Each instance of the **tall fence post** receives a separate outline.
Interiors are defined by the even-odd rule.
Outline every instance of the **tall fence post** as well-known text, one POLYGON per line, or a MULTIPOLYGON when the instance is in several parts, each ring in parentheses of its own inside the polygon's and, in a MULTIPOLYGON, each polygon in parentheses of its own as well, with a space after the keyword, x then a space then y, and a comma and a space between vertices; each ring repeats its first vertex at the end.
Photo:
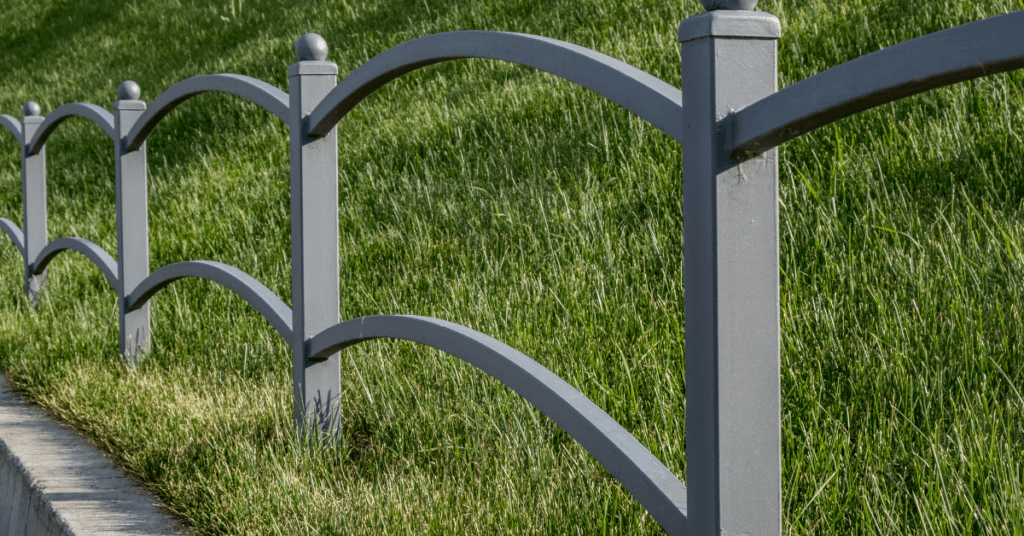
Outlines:
POLYGON ((684 250, 685 266, 687 484, 690 535, 768 535, 781 533, 781 483, 777 151, 771 150, 742 164, 730 158, 729 114, 776 92, 776 41, 780 36, 780 23, 773 15, 753 11, 757 0, 703 0, 709 12, 684 20, 680 27, 684 134, 683 157, 684 250))
POLYGON ((30 101, 24 105, 23 111, 22 128, 24 139, 22 150, 23 222, 25 253, 25 292, 31 303, 35 305, 46 279, 46 271, 33 276, 32 269, 36 258, 48 242, 46 184, 46 151, 45 146, 35 155, 28 155, 28 146, 45 118, 40 115, 41 109, 37 103, 30 101))
POLYGON ((314 335, 339 322, 339 297, 337 139, 335 128, 325 137, 316 138, 309 136, 308 116, 337 83, 338 66, 325 60, 328 51, 326 42, 318 34, 306 34, 298 40, 295 49, 299 62, 290 66, 288 71, 291 115, 290 136, 293 341, 293 382, 295 402, 294 417, 297 425, 316 424, 323 430, 334 431, 339 425, 340 365, 338 353, 324 360, 312 360, 307 357, 306 342, 314 335))
POLYGON ((130 362, 150 348, 150 307, 149 303, 134 311, 128 311, 127 295, 149 275, 147 174, 146 146, 144 142, 138 150, 125 152, 124 138, 147 108, 145 102, 139 99, 141 92, 136 82, 125 81, 118 88, 118 101, 113 103, 115 131, 117 135, 115 165, 117 232, 119 338, 121 355, 130 362))

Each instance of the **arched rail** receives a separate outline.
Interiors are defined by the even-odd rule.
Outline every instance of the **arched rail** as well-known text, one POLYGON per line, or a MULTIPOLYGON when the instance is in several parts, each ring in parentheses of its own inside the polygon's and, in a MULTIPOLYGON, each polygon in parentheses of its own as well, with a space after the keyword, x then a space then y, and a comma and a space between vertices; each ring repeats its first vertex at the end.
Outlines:
POLYGON ((16 139, 20 145, 24 145, 24 138, 21 123, 15 118, 9 115, 4 114, 0 114, 0 125, 6 128, 16 139))
POLYGON ((70 118, 76 116, 83 117, 91 121, 101 128, 110 138, 116 142, 117 138, 114 128, 113 116, 110 112, 97 105, 90 103, 70 103, 58 107, 49 114, 42 123, 32 139, 28 144, 27 150, 29 155, 34 155, 39 153, 49 137, 61 123, 70 118))
POLYGON ((52 240, 44 247, 33 262, 31 269, 33 274, 41 274, 56 255, 63 251, 74 251, 80 253, 96 265, 112 287, 118 289, 117 264, 109 254, 93 242, 80 238, 63 237, 52 240))
POLYGON ((159 95, 139 118, 125 138, 125 149, 130 152, 138 149, 163 117, 180 104, 192 97, 206 92, 220 92, 232 94, 253 102, 271 113, 287 124, 288 123, 289 97, 287 93, 276 87, 261 80, 246 76, 234 74, 213 74, 189 78, 172 86, 159 95))
POLYGON ((536 68, 573 82, 604 96, 634 113, 682 144, 682 97, 679 89, 643 71, 621 61, 586 48, 562 41, 533 35, 482 31, 459 31, 429 35, 400 44, 372 58, 345 77, 309 115, 310 135, 323 137, 359 102, 390 81, 406 73, 431 64, 455 59, 480 58, 500 60, 536 68))
POLYGON ((874 52, 835 67, 796 83, 737 112, 724 120, 731 123, 734 145, 732 158, 744 160, 813 130, 859 112, 915 94, 955 83, 1024 67, 1024 11, 1017 11, 933 33, 874 52))
POLYGON ((21 229, 13 222, 5 218, 0 218, 0 227, 7 235, 18 250, 24 260, 26 256, 24 241, 24 235, 21 229))
POLYGON ((424 344, 452 355, 482 370, 519 394, 553 420, 598 460, 648 511, 657 522, 671 534, 682 534, 686 526, 686 488, 669 470, 626 430, 585 396, 555 374, 527 356, 497 340, 466 327, 442 320, 415 316, 368 316, 336 324, 310 339, 307 348, 309 359, 322 359, 344 348, 366 340, 382 338, 398 339, 424 344))
POLYGON ((214 282, 228 289, 243 299, 261 314, 288 343, 292 344, 292 311, 284 302, 265 286, 250 275, 232 266, 212 261, 184 261, 165 266, 145 278, 127 297, 128 310, 138 310, 154 295, 160 290, 176 280, 188 277, 200 278, 214 282))

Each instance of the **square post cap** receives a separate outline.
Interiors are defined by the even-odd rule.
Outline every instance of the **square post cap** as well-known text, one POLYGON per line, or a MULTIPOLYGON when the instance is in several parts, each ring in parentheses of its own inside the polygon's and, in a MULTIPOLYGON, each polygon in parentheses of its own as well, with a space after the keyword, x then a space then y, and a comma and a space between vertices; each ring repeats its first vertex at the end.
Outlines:
POLYGON ((682 43, 707 37, 739 38, 748 39, 777 39, 781 37, 781 26, 779 20, 773 15, 764 12, 741 10, 725 10, 719 9, 685 19, 680 25, 677 39, 682 43))

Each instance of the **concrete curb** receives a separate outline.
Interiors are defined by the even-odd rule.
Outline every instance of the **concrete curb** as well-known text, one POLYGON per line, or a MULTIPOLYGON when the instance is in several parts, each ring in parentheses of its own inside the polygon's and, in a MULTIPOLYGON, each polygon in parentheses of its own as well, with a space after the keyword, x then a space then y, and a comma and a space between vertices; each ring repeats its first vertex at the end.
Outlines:
POLYGON ((0 536, 87 536, 144 535, 161 536, 186 534, 180 524, 159 506, 159 500, 132 480, 93 444, 66 426, 54 421, 41 409, 24 402, 9 385, 4 375, 0 372, 0 536))

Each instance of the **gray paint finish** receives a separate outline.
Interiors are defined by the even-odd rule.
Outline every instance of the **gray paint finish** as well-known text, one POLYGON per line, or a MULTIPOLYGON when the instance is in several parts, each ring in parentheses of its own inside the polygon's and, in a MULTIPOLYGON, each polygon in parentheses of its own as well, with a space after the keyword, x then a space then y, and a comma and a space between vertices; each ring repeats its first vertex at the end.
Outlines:
POLYGON ((23 259, 23 263, 26 256, 24 242, 24 235, 22 231, 15 223, 8 219, 4 218, 0 218, 0 227, 7 235, 18 250, 23 259))
MULTIPOLYGON (((113 103, 116 133, 115 154, 115 179, 118 247, 118 286, 119 345, 121 356, 133 363, 137 356, 149 350, 151 342, 150 319, 150 308, 148 304, 136 309, 129 309, 127 297, 149 274, 147 173, 146 146, 144 141, 135 151, 126 151, 122 140, 145 112, 146 106, 142 100, 119 100, 113 103)), ((140 92, 138 85, 130 81, 121 84, 118 97, 138 97, 140 92)))
MULTIPOLYGON (((727 37, 735 38, 739 36, 744 36, 749 39, 777 39, 781 37, 781 25, 776 17, 767 13, 750 11, 735 11, 737 12, 698 15, 686 20, 679 27, 677 36, 680 43, 707 37, 727 37)), ((685 54, 682 61, 686 61, 685 54)))
POLYGON ((733 131, 733 157, 748 158, 818 128, 859 112, 928 90, 971 79, 1024 68, 1024 11, 1017 11, 933 33, 871 53, 808 78, 740 110, 725 122, 733 131))
POLYGON ((204 279, 218 284, 228 289, 243 299, 265 318, 286 341, 292 340, 292 312, 282 300, 256 279, 236 267, 213 261, 184 261, 162 267, 139 283, 125 299, 129 311, 140 311, 156 293, 173 282, 188 277, 204 279))
POLYGON ((18 141, 19 145, 24 145, 24 141, 21 124, 17 119, 9 115, 4 114, 0 114, 0 125, 7 129, 15 138, 18 141))
POLYGON ((110 285, 115 289, 119 288, 118 281, 118 264, 109 254, 96 244, 85 239, 73 237, 63 237, 52 240, 42 249, 37 257, 31 264, 31 274, 36 275, 44 273, 48 264, 60 253, 64 251, 74 251, 84 256, 94 264, 104 276, 110 285))
POLYGON ((1024 13, 1013 13, 947 30, 865 56, 776 93, 776 41, 781 29, 773 16, 749 11, 755 0, 707 0, 704 6, 718 10, 683 21, 678 34, 682 43, 682 91, 618 60, 572 44, 537 36, 491 32, 450 32, 411 40, 379 54, 337 84, 337 66, 325 60, 328 50, 321 36, 306 34, 295 46, 300 62, 289 67, 289 92, 245 76, 227 74, 193 77, 171 87, 146 108, 136 83, 123 83, 112 115, 91 103, 65 104, 43 119, 37 103, 26 103, 22 121, 0 114, 0 122, 22 146, 23 227, 0 217, 0 226, 24 258, 26 291, 33 304, 42 285, 47 264, 59 251, 74 250, 90 259, 118 291, 122 351, 130 358, 149 344, 148 300, 171 282, 186 277, 204 278, 224 286, 251 304, 292 347, 295 423, 334 432, 339 426, 340 365, 337 350, 378 336, 414 341, 446 351, 491 374, 546 413, 595 456, 671 534, 777 534, 781 533, 777 158, 776 144, 855 112, 934 87, 1024 66, 1024 41, 1014 38, 1024 30, 1024 13), (439 61, 471 57, 496 59, 538 68, 587 87, 636 113, 684 145, 684 174, 688 489, 626 431, 577 391, 533 360, 489 337, 446 321, 417 317, 371 316, 339 323, 337 122, 368 94, 402 74, 439 61), (290 129, 292 268, 292 309, 256 279, 236 268, 207 260, 175 263, 149 274, 145 139, 164 116, 187 98, 209 91, 232 93, 256 103, 287 123, 290 129), (119 261, 88 240, 62 237, 47 243, 45 140, 63 120, 80 115, 96 123, 115 140, 119 261))
MULTIPOLYGON (((35 154, 29 154, 28 148, 23 145, 22 152, 23 227, 25 251, 24 273, 26 294, 32 304, 36 303, 46 279, 45 271, 38 274, 33 273, 31 264, 39 255, 48 242, 46 186, 46 160, 45 145, 41 145, 35 154)), ((22 132, 25 139, 32 139, 45 119, 38 115, 26 115, 22 120, 22 132)), ((26 111, 37 112, 39 106, 32 102, 25 104, 26 111)))
POLYGON ((297 40, 294 50, 296 56, 300 62, 305 61, 324 61, 328 55, 329 49, 325 39, 320 35, 313 33, 306 33, 297 40))
POLYGON ((780 406, 777 169, 777 151, 770 151, 757 160, 742 164, 730 159, 720 121, 730 113, 776 91, 776 40, 779 21, 767 14, 715 10, 683 22, 679 34, 691 38, 681 44, 684 113, 683 176, 685 291, 687 478, 691 534, 781 534, 780 406))
POLYGON ((48 138, 60 124, 72 117, 84 117, 101 128, 107 136, 116 141, 118 137, 115 132, 113 121, 113 117, 110 112, 97 105, 89 103, 71 103, 60 106, 48 115, 31 138, 27 151, 29 155, 35 155, 42 149, 48 138))
POLYGON ((701 0, 702 6, 708 11, 712 11, 717 9, 738 10, 751 10, 755 9, 758 3, 758 0, 701 0))
POLYGON ((598 460, 648 511, 657 522, 671 535, 696 534, 687 532, 686 513, 687 489, 668 469, 626 430, 580 392, 549 370, 520 352, 493 338, 466 327, 439 319, 414 316, 369 316, 350 320, 327 329, 309 341, 309 356, 325 356, 360 342, 381 338, 399 339, 423 344, 448 353, 482 370, 519 394, 553 420, 598 460))
POLYGON ((336 354, 311 360, 306 354, 306 340, 340 321, 338 186, 338 145, 336 132, 333 127, 324 137, 311 137, 308 132, 310 113, 337 84, 337 66, 330 61, 299 61, 289 67, 290 117, 290 172, 292 263, 292 329, 294 417, 297 426, 311 425, 333 434, 340 426, 340 357, 336 354))
POLYGON ((230 74, 215 74, 198 76, 187 79, 172 86, 159 95, 137 121, 131 130, 125 137, 125 150, 129 152, 137 150, 160 121, 165 116, 176 107, 187 100, 197 95, 209 92, 221 92, 236 95, 257 104, 277 117, 285 123, 289 123, 289 102, 287 94, 278 88, 261 80, 242 75, 230 74))
POLYGON ((562 41, 528 34, 478 31, 460 31, 429 35, 400 44, 374 57, 348 75, 323 100, 310 115, 311 133, 315 136, 323 136, 346 114, 363 99, 390 81, 404 74, 434 63, 465 58, 490 58, 533 67, 573 82, 596 92, 629 110, 681 143, 680 119, 682 112, 679 90, 654 76, 623 62, 592 50, 562 41))

